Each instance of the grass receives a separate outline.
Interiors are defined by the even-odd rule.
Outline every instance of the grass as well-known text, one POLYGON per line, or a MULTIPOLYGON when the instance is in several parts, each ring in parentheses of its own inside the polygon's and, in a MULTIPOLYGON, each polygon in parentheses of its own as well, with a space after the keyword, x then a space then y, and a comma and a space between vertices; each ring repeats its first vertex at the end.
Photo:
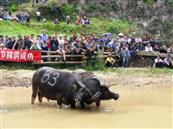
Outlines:
MULTIPOLYGON (((85 69, 85 70, 94 72, 98 72, 103 74, 112 73, 110 72, 115 73, 119 75, 146 75, 144 74, 153 75, 173 75, 173 73, 172 69, 164 68, 119 68, 121 67, 117 68, 106 68, 106 67, 104 68, 99 70, 89 69, 87 67, 83 69, 85 69)), ((3 63, 5 64, 0 63, 0 70, 2 69, 15 70, 22 69, 31 70, 35 70, 41 67, 41 66, 36 65, 38 66, 31 64, 33 63, 3 63)), ((57 69, 66 69, 73 70, 81 68, 78 66, 69 66, 67 67, 63 65, 48 65, 49 67, 53 67, 57 69)))
POLYGON ((92 24, 87 26, 78 25, 72 24, 67 25, 65 22, 61 22, 60 24, 56 25, 51 22, 50 21, 46 23, 42 23, 34 21, 30 21, 32 22, 29 24, 19 23, 8 21, 0 21, 0 35, 7 35, 11 36, 24 35, 28 35, 33 34, 37 35, 41 33, 42 30, 47 30, 49 34, 53 34, 56 32, 63 34, 70 34, 74 32, 81 33, 104 33, 108 32, 115 33, 123 32, 124 33, 128 33, 137 30, 137 28, 135 24, 127 21, 121 20, 116 20, 112 21, 108 20, 102 20, 94 18, 91 19, 92 24))
POLYGON ((133 75, 148 74, 157 74, 155 75, 164 74, 169 74, 173 75, 173 73, 172 69, 164 68, 106 68, 103 70, 99 72, 102 72, 106 74, 107 72, 111 72, 119 74, 128 75, 133 75))

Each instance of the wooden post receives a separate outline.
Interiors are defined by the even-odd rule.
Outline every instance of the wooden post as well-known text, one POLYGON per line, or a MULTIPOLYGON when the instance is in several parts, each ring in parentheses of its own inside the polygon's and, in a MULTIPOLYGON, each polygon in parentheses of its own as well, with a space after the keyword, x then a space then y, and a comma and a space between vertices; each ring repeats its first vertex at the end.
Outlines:
POLYGON ((48 48, 48 54, 47 52, 48 58, 49 63, 51 61, 50 52, 50 48, 48 48))

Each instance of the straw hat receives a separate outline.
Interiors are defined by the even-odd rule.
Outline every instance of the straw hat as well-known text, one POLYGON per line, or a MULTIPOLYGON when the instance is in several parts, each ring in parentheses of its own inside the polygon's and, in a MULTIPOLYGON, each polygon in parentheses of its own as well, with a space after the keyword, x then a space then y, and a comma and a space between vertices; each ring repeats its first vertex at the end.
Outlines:
POLYGON ((119 33, 118 36, 121 37, 119 36, 124 36, 124 34, 123 33, 119 33))
POLYGON ((0 47, 4 47, 6 46, 2 43, 1 42, 0 47))

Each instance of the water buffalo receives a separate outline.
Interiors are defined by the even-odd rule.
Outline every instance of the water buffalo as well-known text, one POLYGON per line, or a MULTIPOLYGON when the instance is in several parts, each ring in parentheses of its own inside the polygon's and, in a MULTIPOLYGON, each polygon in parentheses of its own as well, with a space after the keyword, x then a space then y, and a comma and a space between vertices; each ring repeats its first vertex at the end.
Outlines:
POLYGON ((102 100, 107 100, 112 99, 117 100, 119 98, 119 94, 111 92, 109 89, 109 88, 103 80, 104 79, 101 79, 97 77, 92 73, 86 72, 77 72, 79 73, 75 73, 75 77, 77 81, 78 84, 82 87, 86 87, 85 92, 82 97, 81 102, 80 102, 82 107, 85 107, 85 103, 88 104, 90 104, 94 102, 96 103, 96 106, 100 106, 101 99, 102 100))
POLYGON ((60 107, 62 103, 69 105, 69 103, 73 109, 76 105, 81 105, 81 107, 85 107, 85 104, 90 104, 94 102, 96 103, 96 106, 99 106, 101 100, 115 99, 116 101, 119 97, 119 95, 115 93, 111 92, 102 80, 97 78, 93 73, 87 72, 76 72, 78 71, 72 72, 62 71, 47 67, 45 67, 38 69, 34 74, 32 80, 32 91, 31 104, 34 104, 35 99, 38 94, 38 98, 39 102, 42 102, 42 98, 45 97, 52 100, 57 100, 57 103, 60 107))
POLYGON ((76 82, 74 74, 72 72, 62 71, 47 67, 42 67, 35 72, 32 79, 32 91, 31 104, 34 104, 35 99, 37 96, 38 94, 38 99, 40 103, 42 102, 42 98, 45 97, 48 99, 53 100, 57 100, 57 104, 61 106, 62 103, 71 105, 71 107, 75 107, 75 104, 80 102, 82 97, 85 90, 85 88, 80 87, 76 82))

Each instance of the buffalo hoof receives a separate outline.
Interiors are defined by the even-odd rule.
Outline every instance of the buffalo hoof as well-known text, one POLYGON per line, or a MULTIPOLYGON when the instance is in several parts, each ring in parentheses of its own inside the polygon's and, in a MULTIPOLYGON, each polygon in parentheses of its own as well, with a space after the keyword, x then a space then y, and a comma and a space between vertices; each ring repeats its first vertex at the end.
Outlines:
POLYGON ((86 107, 85 103, 81 103, 81 108, 85 108, 86 107))
POLYGON ((98 107, 99 107, 101 103, 100 100, 95 102, 97 108, 98 107))
POLYGON ((73 104, 72 102, 71 107, 73 109, 76 107, 74 102, 73 104))
POLYGON ((62 108, 62 105, 58 105, 57 103, 56 107, 60 109, 62 108))

